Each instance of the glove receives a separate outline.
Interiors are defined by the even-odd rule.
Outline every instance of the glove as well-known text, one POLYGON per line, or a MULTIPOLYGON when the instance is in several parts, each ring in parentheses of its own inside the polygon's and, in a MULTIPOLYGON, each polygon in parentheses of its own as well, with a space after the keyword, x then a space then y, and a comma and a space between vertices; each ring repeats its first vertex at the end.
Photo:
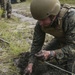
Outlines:
POLYGON ((36 54, 35 55, 38 59, 43 60, 47 60, 49 58, 50 59, 54 57, 55 57, 56 54, 55 51, 50 51, 42 50, 36 54))
POLYGON ((32 71, 33 63, 29 63, 24 72, 25 72, 25 75, 31 75, 32 71))
POLYGON ((42 50, 36 54, 35 55, 38 59, 43 60, 47 60, 50 54, 50 51, 42 50))

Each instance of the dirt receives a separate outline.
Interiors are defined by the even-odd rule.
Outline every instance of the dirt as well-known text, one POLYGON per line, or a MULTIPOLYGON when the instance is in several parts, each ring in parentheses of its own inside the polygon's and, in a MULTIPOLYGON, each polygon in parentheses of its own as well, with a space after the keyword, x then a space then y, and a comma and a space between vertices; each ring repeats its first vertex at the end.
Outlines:
MULTIPOLYGON (((3 25, 3 23, 6 24, 7 24, 5 28, 6 28, 8 24, 8 29, 2 30, 0 34, 0 36, 1 37, 2 37, 1 35, 5 35, 4 36, 6 35, 6 37, 2 39, 1 38, 0 44, 0 48, 1 46, 0 51, 0 75, 19 75, 19 68, 17 68, 15 64, 17 63, 13 61, 14 59, 14 58, 10 52, 9 54, 10 48, 9 49, 10 45, 10 41, 9 43, 8 41, 12 40, 11 42, 14 44, 19 44, 17 46, 21 47, 21 46, 24 48, 20 48, 24 50, 25 48, 28 49, 24 46, 27 45, 26 46, 29 45, 28 51, 30 51, 31 46, 33 37, 34 29, 35 25, 37 21, 34 19, 33 18, 30 12, 30 3, 28 2, 21 2, 23 3, 12 4, 12 14, 11 18, 12 17, 10 20, 2 19, 3 22, 2 23, 1 25, 3 25), (10 32, 11 34, 12 35, 8 36, 9 34, 5 34, 8 33, 10 32), (14 20, 13 18, 14 16, 15 18, 14 20), (29 44, 26 45, 26 42, 27 43, 29 44), (7 41, 5 40, 9 40, 7 41), (14 40, 14 43, 13 42, 14 40)), ((46 39, 45 46, 47 42, 50 42, 47 40, 50 40, 50 38, 54 38, 52 36, 47 34, 46 39)), ((12 46, 13 49, 12 50, 14 54, 16 54, 14 49, 18 49, 16 48, 20 49, 19 48, 13 45, 12 46)))

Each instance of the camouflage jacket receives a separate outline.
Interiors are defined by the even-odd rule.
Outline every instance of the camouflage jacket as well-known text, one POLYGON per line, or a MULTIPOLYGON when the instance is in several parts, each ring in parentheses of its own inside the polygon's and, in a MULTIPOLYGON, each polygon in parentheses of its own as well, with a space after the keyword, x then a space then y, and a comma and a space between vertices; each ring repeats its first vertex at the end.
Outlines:
MULTIPOLYGON (((67 58, 67 59, 75 55, 74 51, 75 53, 75 9, 71 9, 70 11, 66 13, 62 19, 62 24, 63 26, 62 27, 65 40, 66 45, 60 49, 55 50, 56 52, 56 58, 59 59, 63 59, 67 58)), ((45 38, 46 32, 43 31, 41 26, 40 26, 39 22, 37 22, 35 27, 34 32, 33 40, 31 50, 31 56, 29 60, 29 62, 33 62, 35 58, 34 54, 40 51, 43 45, 45 38)), ((51 26, 54 26, 59 23, 57 22, 58 20, 58 16, 55 21, 54 20, 54 24, 53 22, 51 26)), ((63 38, 61 37, 60 37, 61 39, 63 38)))

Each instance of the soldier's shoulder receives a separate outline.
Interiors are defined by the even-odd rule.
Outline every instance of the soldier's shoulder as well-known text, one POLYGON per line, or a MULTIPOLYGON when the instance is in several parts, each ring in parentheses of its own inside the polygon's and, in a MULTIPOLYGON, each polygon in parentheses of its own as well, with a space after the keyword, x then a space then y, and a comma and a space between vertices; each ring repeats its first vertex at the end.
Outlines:
POLYGON ((64 20, 67 26, 68 25, 75 26, 75 9, 74 8, 70 8, 72 9, 69 9, 68 13, 67 11, 65 18, 64 16, 65 19, 64 20))
POLYGON ((69 9, 68 14, 69 19, 74 20, 75 22, 75 9, 74 8, 70 8, 72 9, 69 9))
POLYGON ((75 28, 75 9, 71 8, 73 9, 69 9, 69 10, 65 17, 64 22, 64 26, 63 26, 65 31, 67 31, 67 30, 75 28))

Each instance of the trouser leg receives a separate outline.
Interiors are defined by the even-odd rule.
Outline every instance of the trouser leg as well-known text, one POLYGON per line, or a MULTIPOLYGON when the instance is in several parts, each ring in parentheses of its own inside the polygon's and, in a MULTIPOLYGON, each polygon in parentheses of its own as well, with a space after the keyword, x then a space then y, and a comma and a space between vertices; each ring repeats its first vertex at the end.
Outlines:
POLYGON ((67 74, 70 75, 75 75, 75 65, 74 59, 69 59, 71 60, 68 60, 66 68, 69 72, 73 72, 74 74, 67 74))
POLYGON ((72 71, 74 74, 73 75, 75 74, 75 59, 72 66, 72 71))
POLYGON ((2 13, 2 17, 5 18, 6 16, 6 0, 1 0, 2 4, 1 2, 2 13))
POLYGON ((12 7, 11 4, 11 0, 8 0, 7 5, 7 18, 11 18, 12 7))

